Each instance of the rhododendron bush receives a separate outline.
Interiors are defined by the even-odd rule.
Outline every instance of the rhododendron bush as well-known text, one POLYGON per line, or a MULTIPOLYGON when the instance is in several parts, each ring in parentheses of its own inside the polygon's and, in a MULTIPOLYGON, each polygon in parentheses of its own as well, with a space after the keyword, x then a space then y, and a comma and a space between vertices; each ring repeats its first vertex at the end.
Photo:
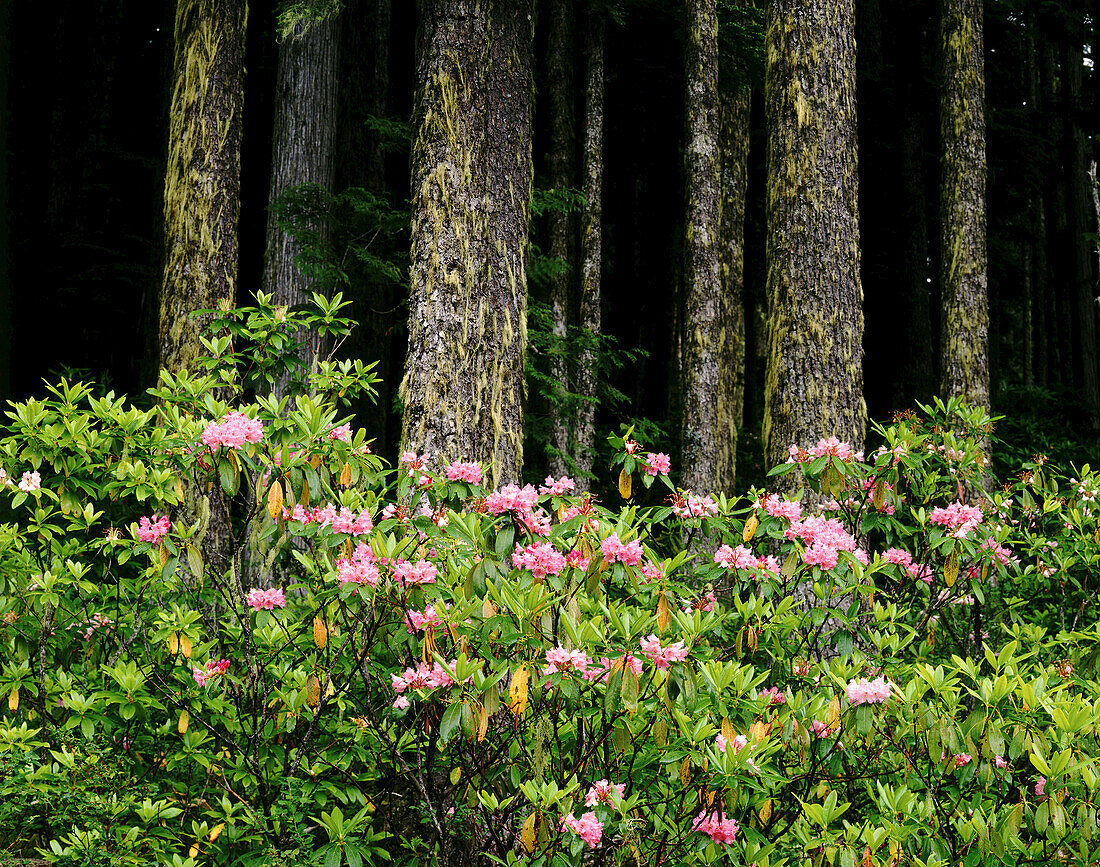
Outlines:
MULTIPOLYGON (((1097 479, 1086 466, 1061 475, 1038 457, 1004 488, 986 494, 981 445, 990 421, 978 411, 939 403, 877 431, 876 448, 863 455, 835 439, 795 444, 769 489, 736 500, 674 487, 675 466, 651 444, 615 436, 617 493, 599 498, 578 494, 572 479, 493 486, 493 469, 463 456, 406 452, 392 469, 372 454, 343 407, 373 377, 363 365, 324 363, 307 376, 308 393, 292 400, 264 397, 298 315, 260 305, 220 319, 205 373, 163 378, 149 410, 63 382, 46 399, 13 406, 1 448, 4 523, 0 530, 0 687, 8 698, 0 729, 0 845, 63 863, 273 864, 286 863, 760 864, 1092 863, 1096 858, 1097 719, 1097 479), (72 822, 52 807, 79 788, 89 806, 72 822)), ((338 330, 333 307, 315 318, 338 330)))

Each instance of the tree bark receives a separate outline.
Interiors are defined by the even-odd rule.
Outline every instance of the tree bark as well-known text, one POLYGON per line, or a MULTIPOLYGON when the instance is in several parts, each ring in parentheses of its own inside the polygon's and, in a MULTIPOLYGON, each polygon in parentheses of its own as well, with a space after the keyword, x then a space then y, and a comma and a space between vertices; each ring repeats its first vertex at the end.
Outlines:
POLYGON ((943 56, 943 81, 941 99, 942 180, 941 185, 941 277, 942 295, 941 392, 945 398, 958 397, 978 406, 989 409, 989 320, 986 237, 986 175, 984 98, 983 19, 982 0, 943 0, 941 8, 941 36, 943 56))
MULTIPOLYGON (((722 207, 720 136, 721 124, 717 72, 717 0, 686 0, 688 36, 685 57, 685 97, 686 119, 685 165, 687 200, 684 245, 684 289, 680 378, 681 420, 681 484, 687 489, 710 490, 717 484, 719 444, 729 433, 729 422, 732 415, 720 353, 727 325, 722 319, 727 306, 722 301, 722 252, 719 239, 722 207)), ((728 467, 723 474, 728 479, 732 474, 728 467)))
MULTIPOLYGON (((301 246, 277 225, 275 213, 270 208, 290 187, 313 183, 331 194, 334 184, 334 158, 341 16, 335 15, 299 33, 291 35, 280 44, 276 86, 272 168, 266 234, 266 247, 263 291, 272 295, 275 303, 291 307, 307 304, 314 288, 313 281, 295 264, 301 246)), ((294 336, 302 344, 296 355, 307 371, 315 357, 325 354, 328 348, 320 339, 303 331, 294 336)), ((275 382, 275 391, 280 397, 288 394, 292 382, 301 376, 301 371, 292 371, 275 382)), ((329 236, 324 221, 312 227, 323 241, 329 236)))
POLYGON ((745 220, 747 195, 751 88, 743 81, 721 97, 721 203, 720 245, 722 285, 719 296, 722 330, 719 336, 718 361, 722 378, 720 388, 728 404, 728 411, 720 421, 715 488, 720 493, 733 494, 737 469, 738 432, 744 413, 746 352, 746 334, 744 304, 744 266, 745 220))
POLYGON ((585 54, 587 61, 585 87, 585 127, 583 149, 583 189, 585 202, 581 218, 580 324, 584 338, 577 371, 577 392, 581 396, 574 440, 574 455, 577 465, 577 486, 582 490, 589 490, 595 452, 595 418, 599 361, 597 339, 601 332, 602 300, 602 229, 604 110, 605 89, 604 70, 605 22, 599 11, 588 15, 585 43, 585 54))
POLYGON ((863 319, 859 248, 854 26, 852 0, 771 0, 768 10, 765 94, 768 137, 767 244, 768 341, 764 433, 766 457, 774 464, 786 460, 789 444, 810 445, 822 436, 834 435, 861 449, 864 441, 866 410, 863 393, 862 350, 863 319))
POLYGON ((527 303, 526 269, 532 172, 531 148, 533 0, 426 0, 418 38, 416 133, 412 159, 412 204, 411 285, 408 356, 401 391, 404 406, 402 441, 404 448, 428 452, 434 460, 466 459, 487 462, 491 484, 518 481, 522 465, 527 303))
MULTIPOLYGON (((575 187, 575 123, 573 107, 574 80, 573 59, 573 19, 572 0, 550 0, 547 70, 550 124, 549 181, 551 189, 560 190, 575 187)), ((575 248, 575 222, 571 213, 554 210, 548 216, 548 252, 557 269, 550 279, 549 297, 556 350, 550 357, 549 375, 559 389, 567 392, 569 381, 569 359, 565 349, 572 312, 573 271, 575 248)), ((572 418, 561 400, 551 400, 549 408, 550 426, 549 470, 556 477, 568 474, 572 418)))

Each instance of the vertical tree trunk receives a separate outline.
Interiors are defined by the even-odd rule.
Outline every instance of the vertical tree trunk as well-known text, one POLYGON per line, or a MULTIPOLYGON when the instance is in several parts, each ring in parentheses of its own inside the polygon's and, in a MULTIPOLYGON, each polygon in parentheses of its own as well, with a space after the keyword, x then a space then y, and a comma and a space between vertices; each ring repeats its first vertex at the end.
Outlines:
MULTIPOLYGON (((686 115, 685 174, 687 198, 684 245, 684 292, 680 378, 681 422, 681 485, 694 490, 713 490, 718 476, 719 443, 727 435, 731 413, 720 351, 727 326, 722 317, 725 306, 722 301, 722 252, 719 241, 722 205, 720 141, 721 124, 717 72, 717 0, 686 0, 688 36, 685 57, 685 93, 686 115)), ((728 468, 724 474, 727 478, 733 474, 728 468)))
POLYGON ((412 158, 412 228, 408 355, 401 393, 404 404, 402 447, 429 452, 433 460, 476 459, 490 464, 491 483, 517 482, 521 473, 526 346, 526 272, 532 168, 531 148, 533 0, 426 0, 418 38, 416 136, 412 158))
POLYGON ((983 25, 982 0, 943 0, 941 8, 941 33, 943 56, 943 81, 941 97, 942 180, 941 187, 941 272, 942 298, 941 391, 945 398, 958 396, 978 406, 989 408, 989 321, 986 238, 986 179, 984 94, 983 25))
POLYGON ((863 320, 859 245, 855 97, 855 50, 852 0, 770 0, 768 11, 765 95, 768 134, 767 246, 768 341, 764 432, 766 456, 773 464, 786 460, 789 444, 810 445, 822 436, 835 435, 861 449, 864 439, 866 409, 863 394, 862 349, 863 320))
POLYGON ((1046 306, 1048 327, 1047 366, 1051 386, 1072 386, 1073 356, 1064 286, 1067 281, 1065 264, 1069 257, 1066 247, 1066 216, 1061 187, 1060 155, 1063 147, 1059 114, 1059 88, 1055 44, 1057 29, 1047 15, 1039 15, 1039 68, 1041 95, 1040 107, 1046 139, 1042 169, 1042 207, 1046 245, 1046 306))
POLYGON ((1082 35, 1067 34, 1063 39, 1062 63, 1065 159, 1064 164, 1064 181, 1067 206, 1067 226, 1070 246, 1072 286, 1070 305, 1076 321, 1075 336, 1080 350, 1075 354, 1080 366, 1074 380, 1080 385, 1088 430, 1094 437, 1100 430, 1100 370, 1097 365, 1097 309, 1092 272, 1092 252, 1090 240, 1092 226, 1085 134, 1082 127, 1085 111, 1083 95, 1083 49, 1081 43, 1082 35))
POLYGON ((745 219, 747 195, 751 90, 747 83, 739 83, 734 90, 723 94, 721 100, 721 204, 720 247, 722 282, 719 299, 722 330, 719 336, 718 361, 722 380, 720 389, 728 403, 728 411, 720 421, 715 490, 732 495, 736 479, 738 436, 744 413, 746 350, 744 300, 744 265, 745 219))
MULTIPOLYGON (((280 45, 276 86, 272 166, 269 209, 289 187, 313 183, 331 194, 334 182, 334 154, 341 16, 335 15, 289 37, 280 45)), ((307 304, 314 288, 310 279, 300 270, 295 261, 300 252, 299 244, 277 225, 275 212, 268 210, 263 291, 272 295, 276 304, 292 306, 307 304)), ((295 336, 302 343, 297 356, 308 371, 315 355, 324 354, 328 349, 313 335, 313 343, 306 342, 309 335, 303 332, 295 336)), ((301 376, 301 371, 294 371, 275 382, 278 396, 288 394, 291 383, 301 376)), ((322 239, 327 238, 327 226, 322 223, 313 227, 322 239)))
POLYGON ((175 23, 174 85, 171 103, 169 149, 164 202, 166 258, 160 303, 159 350, 161 368, 176 372, 192 363, 202 350, 199 338, 206 323, 191 316, 195 311, 235 302, 238 242, 237 231, 240 206, 240 151, 247 0, 177 0, 175 23))
POLYGON ((599 11, 588 14, 584 54, 587 61, 585 87, 585 124, 583 150, 583 189, 585 201, 581 219, 581 274, 579 318, 584 340, 577 371, 577 392, 584 398, 579 407, 574 443, 578 487, 587 491, 594 462, 595 446, 595 418, 599 361, 596 341, 601 332, 602 294, 601 290, 602 254, 603 143, 604 135, 604 49, 605 45, 604 20, 599 11))
MULTIPOLYGON (((550 0, 550 10, 547 69, 550 123, 549 184, 554 190, 575 187, 575 124, 573 106, 574 81, 573 60, 573 0, 550 0)), ((550 279, 549 294, 553 330, 558 350, 550 359, 549 376, 563 390, 567 390, 569 379, 569 359, 564 350, 572 315, 573 272, 575 240, 575 222, 571 213, 552 211, 549 216, 549 254, 558 269, 550 279)), ((561 400, 551 400, 549 472, 556 477, 567 474, 573 413, 567 412, 561 400)))

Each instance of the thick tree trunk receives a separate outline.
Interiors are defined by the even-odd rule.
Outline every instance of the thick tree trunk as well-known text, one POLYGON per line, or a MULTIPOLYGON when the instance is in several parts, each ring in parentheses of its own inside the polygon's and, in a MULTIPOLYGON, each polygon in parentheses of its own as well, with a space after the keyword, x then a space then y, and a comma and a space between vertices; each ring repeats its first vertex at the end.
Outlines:
POLYGON ((401 394, 404 404, 402 447, 430 453, 432 460, 476 459, 491 465, 489 480, 494 484, 519 481, 522 462, 527 300, 526 271, 532 168, 531 148, 533 0, 426 0, 418 38, 416 136, 412 159, 412 224, 409 350, 401 394))
POLYGON ((720 389, 728 404, 728 411, 720 421, 715 490, 732 495, 736 481, 738 434, 744 415, 746 348, 744 301, 744 265, 745 217, 747 196, 751 91, 747 83, 740 83, 732 92, 724 93, 721 99, 721 206, 720 247, 722 282, 720 305, 722 330, 719 336, 718 361, 722 378, 720 389))
POLYGON ((174 372, 186 367, 201 353, 200 335, 207 321, 193 317, 195 311, 234 303, 236 283, 238 242, 237 231, 240 206, 240 150, 242 122, 246 0, 177 0, 175 24, 174 82, 170 114, 170 133, 164 204, 166 256, 160 304, 159 355, 161 367, 174 372))
POLYGON ((984 98, 983 19, 982 0, 943 0, 941 10, 941 33, 943 57, 943 81, 941 99, 942 180, 941 185, 941 277, 942 295, 941 392, 945 398, 958 396, 975 405, 989 408, 989 320, 986 237, 986 175, 984 98))
MULTIPOLYGON (((573 56, 573 0, 550 0, 547 73, 550 123, 549 181, 551 188, 558 190, 575 187, 575 123, 573 107, 574 81, 573 56)), ((551 211, 548 221, 548 252, 558 268, 550 279, 549 294, 553 330, 558 350, 551 357, 548 373, 556 385, 566 392, 569 382, 569 359, 564 350, 572 315, 573 273, 575 254, 575 221, 571 212, 551 211)), ((550 422, 549 470, 557 478, 567 473, 573 417, 560 400, 552 400, 549 408, 550 422)))
POLYGON ((585 87, 585 126, 583 150, 583 189, 585 200, 581 221, 580 323, 584 336, 584 345, 580 355, 577 373, 577 392, 584 398, 579 408, 574 441, 574 456, 577 463, 577 486, 588 491, 595 453, 595 418, 599 361, 596 340, 601 332, 602 294, 602 228, 604 105, 605 84, 604 71, 605 24, 602 15, 597 12, 588 16, 584 54, 587 60, 585 87))
POLYGON ((1071 258, 1070 271, 1072 286, 1070 305, 1075 314, 1078 369, 1075 373, 1075 380, 1080 386, 1088 430, 1094 437, 1100 430, 1100 372, 1097 365, 1097 309, 1092 272, 1092 250, 1089 236, 1093 228, 1092 222, 1085 135, 1082 125, 1085 111, 1083 95, 1083 51, 1080 40, 1071 35, 1064 38, 1062 55, 1064 140, 1064 182, 1067 207, 1067 226, 1071 258))
MULTIPOLYGON (((336 15, 310 27, 304 33, 291 35, 279 47, 269 208, 291 187, 304 184, 315 184, 331 194, 334 183, 334 155, 341 17, 336 15)), ((315 289, 313 283, 299 268, 295 261, 300 252, 300 245, 277 225, 275 212, 268 210, 263 291, 272 295, 275 303, 292 307, 307 303, 315 289)), ((316 356, 325 354, 328 348, 315 336, 301 332, 295 338, 303 344, 296 355, 307 371, 316 356)), ((300 369, 282 377, 275 383, 276 394, 289 394, 291 383, 302 376, 300 369)), ((327 238, 327 224, 312 226, 322 240, 327 238)))
POLYGON ((862 349, 863 320, 859 244, 855 97, 855 49, 852 1, 771 0, 768 11, 765 96, 768 135, 767 244, 768 343, 764 432, 766 458, 773 463, 785 461, 791 444, 810 445, 820 437, 833 435, 863 448, 866 410, 863 394, 862 349))
MULTIPOLYGON (((681 485, 694 490, 713 490, 717 482, 719 445, 728 434, 732 415, 720 353, 727 325, 723 320, 726 305, 722 304, 722 252, 719 241, 722 205, 720 137, 721 124, 717 72, 717 0, 686 0, 688 37, 685 55, 685 96, 686 120, 685 169, 687 200, 684 246, 684 292, 680 378, 681 420, 681 485)), ((728 467, 723 474, 727 479, 733 475, 728 467)))

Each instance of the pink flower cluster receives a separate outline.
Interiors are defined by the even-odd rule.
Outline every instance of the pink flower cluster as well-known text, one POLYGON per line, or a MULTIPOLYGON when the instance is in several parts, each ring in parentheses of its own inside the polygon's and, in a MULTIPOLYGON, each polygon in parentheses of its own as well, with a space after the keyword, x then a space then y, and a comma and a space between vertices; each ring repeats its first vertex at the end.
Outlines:
POLYGON ((719 811, 715 811, 708 815, 703 809, 693 821, 692 830, 699 831, 707 835, 715 842, 725 844, 733 844, 740 827, 731 819, 722 817, 719 811))
POLYGON ((22 474, 21 480, 18 485, 19 489, 25 493, 30 493, 39 490, 41 486, 41 477, 39 472, 35 471, 27 471, 22 474))
POLYGON ((934 508, 928 518, 932 523, 943 526, 949 530, 951 535, 957 538, 966 538, 969 532, 982 522, 983 516, 981 509, 976 506, 968 506, 957 501, 944 508, 934 508))
POLYGON ((590 563, 590 558, 586 557, 580 550, 574 549, 569 552, 566 558, 566 565, 575 568, 582 570, 587 570, 590 563))
POLYGON ((85 640, 90 639, 97 629, 110 626, 114 621, 102 614, 97 612, 84 622, 83 636, 85 640))
POLYGON ((774 686, 761 691, 760 697, 768 702, 769 705, 781 705, 786 703, 786 696, 778 687, 774 686))
POLYGON ((610 678, 612 670, 617 666, 630 671, 634 674, 640 676, 643 671, 643 664, 641 659, 631 654, 627 654, 615 660, 602 656, 598 664, 594 664, 581 673, 585 680, 592 681, 607 682, 610 678))
POLYGON ((351 441, 352 435, 350 424, 346 424, 333 428, 327 435, 328 440, 333 441, 337 440, 347 443, 351 441))
POLYGON ((758 557, 749 549, 742 545, 733 548, 727 545, 721 545, 714 555, 714 562, 719 564, 728 569, 735 568, 750 570, 760 570, 775 574, 779 573, 779 564, 772 556, 758 557))
POLYGON ((430 668, 422 661, 416 669, 408 668, 400 675, 395 674, 391 675, 391 683, 396 693, 401 694, 408 689, 423 689, 430 690, 442 686, 447 686, 454 683, 453 668, 449 670, 435 661, 430 668))
POLYGON ((735 753, 747 746, 748 740, 744 734, 736 735, 731 741, 720 733, 716 737, 716 747, 721 752, 726 752, 728 747, 732 746, 735 753))
POLYGON ((489 494, 486 500, 486 510, 493 515, 498 515, 507 511, 513 511, 519 513, 530 512, 538 502, 538 493, 532 485, 525 485, 522 489, 514 484, 509 484, 500 489, 489 494))
POLYGON ((159 517, 155 514, 151 517, 140 517, 139 522, 139 527, 136 534, 140 541, 156 544, 168 533, 171 525, 167 516, 159 517))
POLYGON ((482 471, 479 462, 464 462, 454 461, 446 468, 446 478, 450 481, 461 481, 476 485, 481 483, 482 479, 482 471))
POLYGON ((208 661, 203 669, 193 665, 192 676, 199 687, 203 687, 209 679, 220 676, 228 670, 230 663, 228 659, 222 659, 218 662, 208 661))
POLYGON ((284 509, 284 517, 288 520, 293 520, 303 524, 317 523, 323 526, 331 525, 334 531, 350 535, 363 535, 373 530, 373 523, 369 511, 363 510, 356 515, 349 507, 343 507, 338 511, 333 504, 307 509, 297 503, 292 509, 284 509))
POLYGON ((226 414, 220 422, 210 422, 202 433, 202 442, 211 449, 221 446, 236 449, 242 448, 246 443, 258 444, 263 438, 263 425, 261 421, 249 418, 241 412, 231 411, 226 414))
POLYGON ((1003 566, 1016 562, 1012 556, 1011 550, 999 544, 993 538, 989 538, 979 546, 979 552, 990 554, 993 560, 1003 566))
POLYGON ((861 562, 866 565, 868 561, 865 553, 859 549, 853 536, 849 534, 839 520, 821 517, 809 517, 794 523, 784 532, 788 540, 801 539, 806 547, 805 556, 805 564, 819 566, 824 569, 833 569, 837 566, 839 552, 843 551, 851 553, 861 562))
POLYGON ((408 611, 405 616, 405 621, 408 633, 416 633, 422 631, 427 627, 441 624, 442 620, 437 614, 435 605, 428 605, 422 613, 417 611, 408 611))
POLYGON ((832 727, 821 721, 814 719, 810 725, 810 730, 816 737, 829 737, 836 733, 840 725, 832 727))
POLYGON ((549 543, 540 543, 517 548, 512 556, 513 566, 518 569, 529 569, 536 578, 543 578, 547 576, 560 574, 567 564, 567 559, 549 543))
POLYGON ((672 511, 681 519, 709 517, 718 515, 718 506, 711 496, 701 496, 685 491, 682 496, 675 497, 672 504, 672 511))
POLYGON ((863 461, 863 452, 854 450, 850 444, 839 440, 836 436, 825 439, 821 439, 813 446, 804 451, 795 445, 791 445, 788 450, 789 454, 789 463, 798 462, 807 462, 815 458, 826 456, 835 456, 846 462, 854 460, 863 461))
POLYGON ((589 811, 578 819, 571 813, 564 817, 561 824, 562 830, 568 829, 577 834, 588 846, 593 848, 599 845, 602 837, 603 824, 597 818, 595 812, 589 811))
POLYGON ((641 639, 640 644, 643 654, 648 657, 657 669, 669 669, 670 663, 684 661, 689 656, 689 650, 685 647, 683 642, 677 642, 666 647, 662 646, 658 637, 651 633, 647 638, 641 639))
POLYGON ((773 493, 767 497, 764 503, 764 510, 769 516, 786 518, 793 522, 797 521, 801 518, 802 512, 802 508, 800 502, 783 498, 778 494, 773 493))
POLYGON ((342 584, 350 582, 358 584, 365 584, 373 587, 378 585, 380 578, 380 574, 375 556, 367 544, 361 542, 354 551, 352 558, 341 558, 336 561, 337 575, 338 581, 342 584))
POLYGON ((621 800, 625 795, 625 784, 610 784, 608 780, 604 779, 598 781, 588 790, 585 800, 585 806, 594 806, 598 804, 606 804, 610 805, 614 796, 621 800))
POLYGON ((643 464, 644 469, 647 474, 651 476, 666 475, 670 472, 671 465, 670 456, 664 453, 651 453, 647 454, 643 464))
POLYGON ((968 764, 972 761, 972 755, 965 753, 955 754, 953 758, 954 767, 960 768, 968 764))
POLYGON ((636 540, 624 544, 617 534, 612 534, 601 542, 601 551, 606 562, 610 563, 621 562, 630 566, 636 566, 641 560, 643 553, 640 541, 636 540))
POLYGON ((559 497, 569 491, 574 490, 575 486, 574 480, 567 476, 563 476, 559 479, 554 479, 551 475, 545 479, 544 485, 540 487, 539 492, 543 495, 549 495, 559 497))
POLYGON ((262 609, 271 610, 277 608, 285 608, 286 602, 283 590, 279 588, 264 589, 254 588, 248 592, 247 599, 248 604, 255 610, 258 611, 262 609))
POLYGON ((885 558, 889 563, 902 566, 912 578, 924 581, 927 584, 932 584, 933 574, 931 567, 914 562, 911 554, 901 549, 891 548, 884 553, 885 558))
POLYGON ((593 664, 591 659, 584 651, 576 650, 567 650, 559 645, 558 647, 546 650, 545 657, 548 665, 544 672, 544 677, 555 673, 572 671, 576 671, 583 676, 587 675, 589 669, 593 664))
POLYGON ((432 584, 436 582, 437 570, 435 565, 427 560, 418 560, 415 564, 403 559, 396 559, 391 563, 396 580, 402 586, 432 584))
POLYGON ((889 699, 891 692, 891 686, 883 677, 879 677, 872 681, 862 678, 849 682, 846 689, 849 700, 854 707, 863 704, 885 703, 889 699))
POLYGON ((647 561, 641 564, 640 569, 641 574, 646 582, 652 582, 660 579, 662 574, 660 566, 649 561, 647 561))

